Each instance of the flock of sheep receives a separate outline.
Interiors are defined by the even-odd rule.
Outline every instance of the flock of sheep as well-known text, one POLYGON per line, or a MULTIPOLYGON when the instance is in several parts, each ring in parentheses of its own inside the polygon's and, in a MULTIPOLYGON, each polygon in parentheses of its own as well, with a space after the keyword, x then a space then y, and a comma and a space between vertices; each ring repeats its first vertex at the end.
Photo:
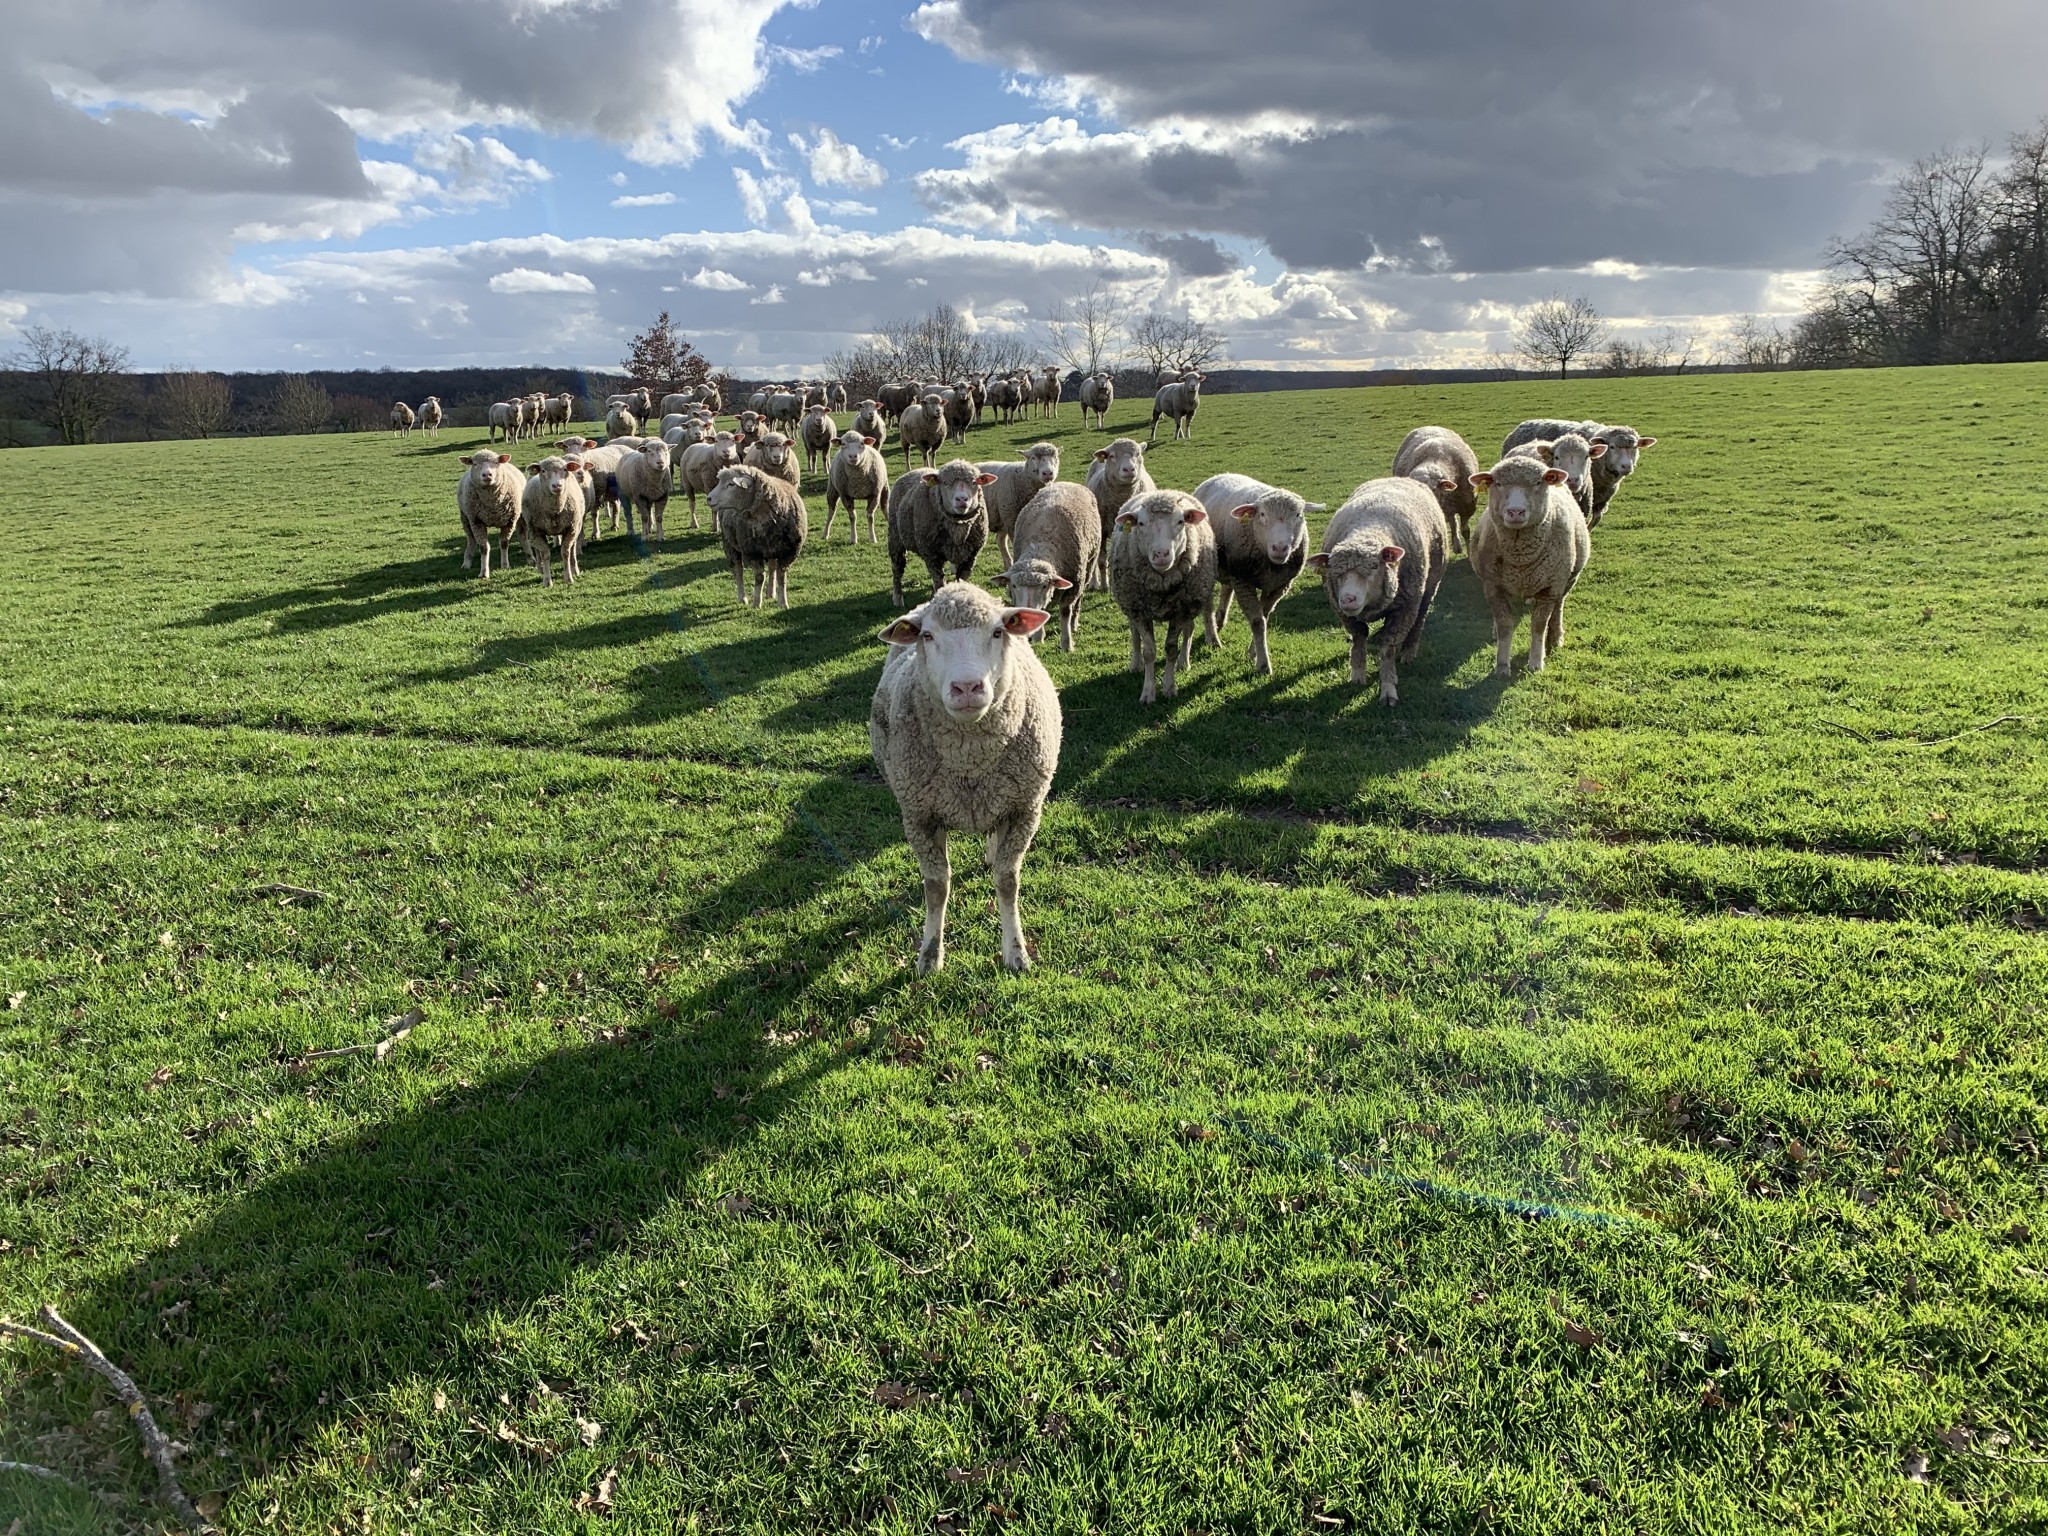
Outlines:
MULTIPOLYGON (((1653 438, 1626 426, 1552 419, 1522 421, 1489 471, 1454 430, 1426 425, 1407 434, 1387 476, 1360 484, 1330 518, 1313 553, 1308 520, 1325 506, 1239 473, 1214 474, 1189 491, 1159 488, 1145 464, 1151 442, 1121 437, 1094 451, 1083 482, 1060 481, 1061 449, 1039 442, 1014 461, 937 460, 984 412, 1058 411, 1059 374, 886 386, 857 404, 844 431, 833 418, 850 406, 843 385, 760 390, 720 429, 716 391, 666 396, 656 436, 639 433, 655 404, 645 389, 608 400, 605 442, 572 435, 527 472, 489 448, 466 456, 458 490, 467 568, 477 554, 488 577, 494 531, 505 558, 515 529, 548 586, 551 541, 559 542, 566 580, 575 580, 581 543, 610 524, 661 539, 670 495, 687 495, 693 531, 705 496, 742 605, 788 604, 788 575, 810 532, 796 452, 826 476, 827 539, 843 502, 854 544, 863 502, 871 545, 883 513, 897 616, 879 632, 890 648, 870 714, 873 755, 897 799, 926 886, 921 972, 943 964, 951 831, 983 833, 995 881, 1005 966, 1022 971, 1031 961, 1016 906, 1020 872, 1057 764, 1062 719, 1054 685, 1031 645, 1057 614, 1062 649, 1072 651, 1085 593, 1106 589, 1127 620, 1142 704, 1173 697, 1200 627, 1214 646, 1235 602, 1248 618, 1252 671, 1271 674, 1268 621, 1305 568, 1314 570, 1350 643, 1350 680, 1367 682, 1369 638, 1377 647, 1379 697, 1397 704, 1399 664, 1414 660, 1451 554, 1466 552, 1492 611, 1497 676, 1510 676, 1518 604, 1530 610, 1529 672, 1540 671, 1563 638, 1563 604, 1590 559, 1591 532, 1653 438), (974 567, 991 538, 1002 552, 1005 603, 972 583, 974 567), (925 565, 933 595, 912 608, 902 587, 911 556, 925 565), (892 484, 883 454, 893 428, 906 458, 892 484)), ((1151 418, 1190 438, 1203 376, 1194 372, 1161 379, 1151 418)), ((1107 375, 1082 379, 1082 406, 1098 423, 1114 397, 1107 375)), ((509 420, 513 439, 530 433, 523 408, 509 420)), ((544 423, 557 402, 538 396, 544 423)))

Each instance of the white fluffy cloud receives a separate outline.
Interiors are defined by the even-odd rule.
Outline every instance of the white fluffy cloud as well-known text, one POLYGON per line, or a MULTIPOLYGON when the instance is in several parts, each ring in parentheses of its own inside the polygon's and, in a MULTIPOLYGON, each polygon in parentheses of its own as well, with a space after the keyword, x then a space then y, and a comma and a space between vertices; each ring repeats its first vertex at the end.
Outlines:
POLYGON ((490 292, 503 295, 557 293, 593 294, 596 287, 589 278, 576 272, 553 273, 526 267, 517 267, 492 275, 487 285, 490 292))
POLYGON ((610 201, 610 207, 617 209, 669 206, 676 202, 676 195, 672 192, 664 191, 659 193, 627 195, 614 198, 610 201))
POLYGON ((812 181, 819 186, 842 186, 858 190, 870 190, 884 184, 888 180, 886 170, 855 146, 844 142, 829 128, 821 128, 811 140, 798 133, 789 134, 790 143, 806 160, 812 181))

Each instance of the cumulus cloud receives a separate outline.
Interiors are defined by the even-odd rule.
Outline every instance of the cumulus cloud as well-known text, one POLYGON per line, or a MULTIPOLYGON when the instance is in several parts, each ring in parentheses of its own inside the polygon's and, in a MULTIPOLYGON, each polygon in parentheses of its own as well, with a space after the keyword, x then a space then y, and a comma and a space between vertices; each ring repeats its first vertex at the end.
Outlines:
POLYGON ((783 289, 780 284, 771 286, 761 294, 749 301, 750 304, 758 306, 767 305, 779 305, 787 302, 783 289))
POLYGON ((526 267, 516 267, 491 276, 487 285, 490 292, 501 294, 571 293, 590 294, 595 292, 595 286, 587 276, 574 272, 553 273, 526 267))
POLYGON ((736 292, 749 291, 750 285, 730 272, 701 266, 697 272, 685 280, 691 285, 705 290, 723 292, 736 292))
POLYGON ((611 200, 610 207, 617 209, 666 206, 673 205, 677 200, 674 192, 664 191, 656 193, 619 196, 611 200))
POLYGON ((879 211, 876 206, 853 200, 823 200, 817 205, 829 215, 835 217, 875 217, 879 211))
POLYGON ((887 171, 855 146, 844 142, 829 128, 820 128, 812 141, 799 133, 789 134, 790 143, 806 159, 812 181, 820 186, 842 186, 859 190, 877 188, 887 181, 887 171))

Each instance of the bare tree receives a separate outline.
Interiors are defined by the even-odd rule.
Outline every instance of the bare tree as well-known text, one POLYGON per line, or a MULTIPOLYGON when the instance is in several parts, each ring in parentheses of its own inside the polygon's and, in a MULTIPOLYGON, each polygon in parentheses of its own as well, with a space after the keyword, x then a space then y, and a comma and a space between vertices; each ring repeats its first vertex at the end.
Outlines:
POLYGON ((1211 326, 1184 313, 1152 310, 1137 319, 1129 328, 1131 350, 1151 366, 1155 374, 1167 371, 1205 370, 1227 354, 1228 338, 1211 326))
POLYGON ((1851 306, 1860 309, 1893 361, 1942 362, 1967 357, 1979 262, 1991 231, 1996 210, 1986 148, 1947 149, 1915 162, 1895 183, 1876 222, 1857 239, 1836 243, 1829 253, 1851 306))
POLYGON ((968 375, 1013 371, 1035 362, 1037 352, 1024 337, 1012 333, 980 331, 950 304, 941 304, 923 315, 890 322, 858 346, 829 355, 824 361, 827 372, 845 382, 856 398, 892 381, 934 379, 948 381, 968 375))
POLYGON ((326 388, 306 374, 285 375, 267 403, 266 416, 273 431, 285 434, 298 434, 316 432, 328 424, 333 414, 333 402, 326 388))
POLYGON ((1729 366, 1759 371, 1781 368, 1790 360, 1791 340, 1776 320, 1765 321, 1753 313, 1737 316, 1720 348, 1720 360, 1729 366))
POLYGON ((43 420, 65 444, 91 443, 109 418, 131 397, 130 353, 105 338, 85 336, 75 331, 36 325, 24 330, 22 345, 6 359, 9 366, 31 376, 43 420))
POLYGON ((1069 370, 1089 374, 1114 369, 1120 361, 1130 321, 1130 301, 1124 293, 1098 281, 1080 295, 1057 299, 1049 305, 1042 321, 1050 353, 1069 370))
POLYGON ((1599 351, 1606 336, 1606 325, 1590 300, 1581 295, 1559 295, 1530 306, 1522 315, 1510 339, 1516 351, 1540 370, 1555 364, 1560 378, 1566 377, 1572 360, 1599 351))
POLYGON ((332 420, 337 429, 343 432, 362 432, 389 427, 392 408, 391 403, 356 393, 343 393, 333 399, 332 420))
POLYGON ((164 430, 177 437, 210 438, 228 431, 234 413, 234 395, 228 380, 217 374, 191 370, 178 370, 164 375, 155 392, 153 405, 164 430))

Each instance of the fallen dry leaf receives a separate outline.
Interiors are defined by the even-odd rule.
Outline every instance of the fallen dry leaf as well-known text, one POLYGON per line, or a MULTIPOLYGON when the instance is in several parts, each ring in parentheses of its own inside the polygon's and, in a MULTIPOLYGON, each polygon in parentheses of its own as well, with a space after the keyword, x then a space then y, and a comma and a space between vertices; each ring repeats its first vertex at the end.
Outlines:
POLYGON ((913 1408, 921 1406, 931 1401, 930 1396, 914 1386, 892 1381, 885 1381, 874 1387, 873 1398, 878 1405, 891 1408, 913 1408))
POLYGON ((1604 1336, 1598 1332, 1574 1321, 1567 1319, 1564 1324, 1564 1333, 1568 1341, 1582 1350, 1590 1350, 1604 1341, 1604 1336))
POLYGON ((9 1011, 20 1011, 24 1005, 27 997, 26 992, 14 992, 7 995, 7 1006, 9 1011))
POLYGON ((1180 1128, 1180 1135, 1185 1140, 1196 1143, 1204 1143, 1214 1139, 1216 1134, 1214 1129, 1204 1124, 1192 1122, 1183 1122, 1180 1128))
POLYGON ((432 1398, 432 1406, 436 1412, 445 1411, 449 1402, 444 1391, 436 1388, 432 1398))
POLYGON ((619 1476, 618 1470, 615 1466, 606 1471, 593 1489, 578 1497, 574 1506, 577 1511, 606 1515, 611 1514, 616 1496, 619 1476))
POLYGON ((158 1069, 153 1073, 145 1086, 147 1091, 153 1091, 167 1084, 174 1077, 176 1070, 175 1066, 167 1065, 158 1069))
POLYGON ((1726 1401, 1717 1384, 1710 1381, 1703 1386, 1699 1401, 1702 1410, 1720 1411, 1727 1407, 1726 1401))
POLYGON ((1976 1437, 1974 1431, 1964 1426, 1955 1426, 1941 1433, 1937 1438, 1951 1451, 1960 1452, 1968 1450, 1974 1442, 1976 1437))
POLYGON ((218 1492, 210 1492, 194 1500, 194 1507, 201 1516, 210 1521, 216 1518, 225 1506, 225 1496, 218 1492))
POLYGON ((1581 776, 1578 781, 1577 786, 1579 792, 1583 794, 1596 794, 1604 791, 1605 785, 1599 781, 1589 777, 1581 776))
POLYGON ((1928 1457, 1923 1453, 1915 1451, 1906 1453, 1901 1466, 1901 1471, 1909 1481, 1923 1485, 1928 1484, 1928 1457))
POLYGON ((580 1438, 585 1446, 594 1446, 603 1435, 602 1425, 593 1420, 577 1417, 574 1421, 580 1438))

